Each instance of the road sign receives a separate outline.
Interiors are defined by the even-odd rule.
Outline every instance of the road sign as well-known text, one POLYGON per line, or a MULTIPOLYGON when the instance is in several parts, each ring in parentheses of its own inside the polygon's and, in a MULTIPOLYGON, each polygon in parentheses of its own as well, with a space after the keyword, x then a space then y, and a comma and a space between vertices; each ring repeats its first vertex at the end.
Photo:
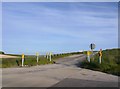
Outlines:
POLYGON ((99 56, 103 57, 102 56, 102 49, 100 49, 99 53, 98 51, 99 56))
POLYGON ((100 56, 102 57, 102 52, 100 50, 99 55, 100 56))
POLYGON ((94 54, 93 49, 95 49, 95 45, 96 44, 92 43, 91 42, 90 47, 92 53, 91 57, 92 55, 93 59, 94 61, 94 54))
POLYGON ((90 45, 91 50, 95 49, 95 45, 96 44, 92 43, 90 45))

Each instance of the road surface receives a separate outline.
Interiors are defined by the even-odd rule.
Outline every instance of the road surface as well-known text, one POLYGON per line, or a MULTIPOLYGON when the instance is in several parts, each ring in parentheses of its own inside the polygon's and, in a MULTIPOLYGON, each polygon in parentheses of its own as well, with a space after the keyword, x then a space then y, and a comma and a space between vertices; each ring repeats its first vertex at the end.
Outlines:
POLYGON ((85 56, 81 54, 79 55, 75 55, 63 58, 60 58, 60 59, 56 61, 56 64, 52 64, 37 66, 30 67, 18 68, 4 68, 2 71, 2 87, 118 87, 118 77, 113 75, 108 74, 96 71, 88 70, 89 69, 84 69, 79 67, 79 62, 83 61, 85 58, 85 56))

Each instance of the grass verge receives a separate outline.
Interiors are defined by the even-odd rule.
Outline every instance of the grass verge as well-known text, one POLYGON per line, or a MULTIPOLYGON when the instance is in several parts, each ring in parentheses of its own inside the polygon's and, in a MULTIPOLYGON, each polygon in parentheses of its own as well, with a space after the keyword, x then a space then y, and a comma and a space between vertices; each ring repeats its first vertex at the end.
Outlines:
POLYGON ((91 62, 90 63, 86 60, 81 63, 81 67, 84 68, 90 69, 103 72, 115 75, 120 76, 120 69, 119 71, 120 65, 120 55, 117 55, 120 53, 120 49, 108 49, 110 50, 105 50, 101 53, 103 54, 102 58, 102 62, 100 65, 99 61, 99 57, 97 53, 94 57, 94 61, 92 57, 91 59, 91 62))
MULTIPOLYGON (((35 55, 25 55, 24 61, 24 65, 29 66, 43 65, 48 64, 53 64, 55 60, 58 60, 56 59, 60 58, 72 55, 76 54, 80 54, 83 52, 75 52, 73 53, 68 53, 60 54, 56 54, 52 55, 52 61, 51 61, 44 56, 39 56, 39 60, 37 64, 36 60, 37 62, 36 57, 35 55)), ((0 59, 1 62, 2 60, 2 65, 1 63, 0 67, 4 68, 13 67, 20 67, 22 63, 21 64, 22 60, 21 55, 20 55, 8 54, 12 56, 16 56, 19 58, 4 58, 0 59)))

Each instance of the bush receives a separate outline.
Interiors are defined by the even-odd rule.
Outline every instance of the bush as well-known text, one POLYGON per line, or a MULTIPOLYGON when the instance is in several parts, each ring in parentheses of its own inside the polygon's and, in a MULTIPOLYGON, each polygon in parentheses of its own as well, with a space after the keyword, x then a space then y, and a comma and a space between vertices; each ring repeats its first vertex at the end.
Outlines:
POLYGON ((4 54, 4 52, 0 51, 0 54, 4 54))

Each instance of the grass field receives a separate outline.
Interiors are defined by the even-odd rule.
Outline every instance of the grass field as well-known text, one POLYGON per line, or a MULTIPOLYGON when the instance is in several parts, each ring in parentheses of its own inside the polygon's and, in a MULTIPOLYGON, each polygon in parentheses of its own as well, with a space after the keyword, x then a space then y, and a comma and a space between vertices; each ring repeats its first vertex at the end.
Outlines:
MULTIPOLYGON (((75 54, 81 54, 81 52, 75 52, 73 53, 56 54, 53 54, 52 57, 52 61, 50 62, 51 61, 44 56, 39 56, 39 61, 37 65, 36 56, 34 55, 25 55, 24 65, 29 66, 43 65, 48 64, 53 64, 54 63, 54 59, 55 61, 56 59, 68 56, 75 54)), ((0 59, 1 62, 2 60, 2 66, 0 63, 0 67, 4 68, 13 67, 20 67, 22 63, 21 62, 22 60, 21 55, 8 54, 11 56, 16 56, 19 58, 4 58, 0 59)))
POLYGON ((94 61, 92 57, 91 59, 91 62, 89 63, 86 59, 85 61, 81 63, 81 66, 84 68, 92 69, 93 70, 100 71, 111 74, 115 75, 120 76, 120 69, 119 71, 120 65, 120 54, 119 56, 120 52, 120 49, 111 49, 107 50, 103 50, 102 53, 102 62, 100 65, 99 61, 99 57, 97 53, 94 57, 94 61))

